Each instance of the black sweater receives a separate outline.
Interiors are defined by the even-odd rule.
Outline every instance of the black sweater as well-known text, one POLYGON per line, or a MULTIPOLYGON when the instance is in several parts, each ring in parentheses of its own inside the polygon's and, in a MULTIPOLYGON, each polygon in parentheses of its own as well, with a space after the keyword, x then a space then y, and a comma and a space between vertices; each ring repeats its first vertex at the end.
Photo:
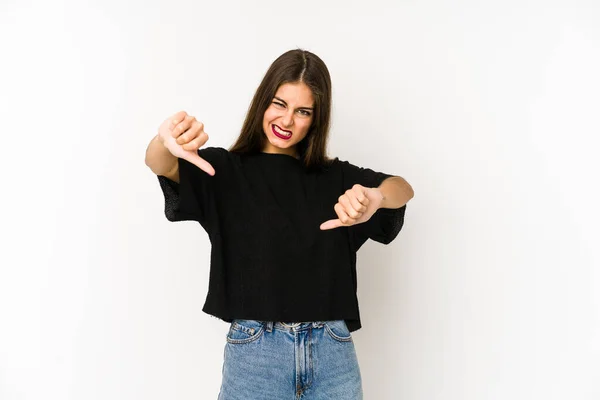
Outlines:
POLYGON ((241 155, 216 146, 198 149, 198 154, 214 167, 215 175, 211 176, 185 160, 178 158, 180 180, 179 184, 163 176, 158 176, 165 200, 165 215, 169 221, 197 220, 207 233, 212 244, 208 294, 202 311, 230 323, 235 318, 268 321, 320 321, 344 319, 350 331, 357 331, 361 326, 357 295, 356 252, 368 238, 387 245, 397 236, 403 225, 406 206, 396 209, 379 209, 366 223, 320 231, 320 225, 327 220, 338 218, 334 208, 339 196, 356 183, 369 187, 378 187, 382 181, 391 175, 356 166, 336 158, 330 166, 312 170, 305 169, 301 161, 289 155, 264 153, 241 155))

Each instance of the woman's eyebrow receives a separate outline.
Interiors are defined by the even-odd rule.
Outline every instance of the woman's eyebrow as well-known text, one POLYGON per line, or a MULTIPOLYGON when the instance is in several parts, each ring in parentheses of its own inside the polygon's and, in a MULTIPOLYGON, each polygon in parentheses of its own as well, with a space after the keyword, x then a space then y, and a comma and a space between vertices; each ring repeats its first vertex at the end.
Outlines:
MULTIPOLYGON (((274 96, 274 98, 280 101, 286 105, 287 105, 287 102, 286 102, 282 99, 276 96, 274 96)), ((301 109, 314 110, 314 108, 312 107, 299 107, 296 109, 301 109)))

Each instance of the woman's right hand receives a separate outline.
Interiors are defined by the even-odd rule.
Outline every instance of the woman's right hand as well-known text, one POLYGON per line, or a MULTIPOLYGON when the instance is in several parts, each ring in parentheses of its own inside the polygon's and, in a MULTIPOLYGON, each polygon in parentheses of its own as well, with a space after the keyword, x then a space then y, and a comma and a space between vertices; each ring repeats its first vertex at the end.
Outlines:
POLYGON ((166 147, 173 156, 183 159, 195 165, 210 175, 214 175, 215 171, 212 165, 198 155, 197 150, 207 142, 208 136, 204 131, 204 125, 194 117, 188 115, 185 111, 181 111, 166 119, 160 126, 157 137, 160 142, 166 147))

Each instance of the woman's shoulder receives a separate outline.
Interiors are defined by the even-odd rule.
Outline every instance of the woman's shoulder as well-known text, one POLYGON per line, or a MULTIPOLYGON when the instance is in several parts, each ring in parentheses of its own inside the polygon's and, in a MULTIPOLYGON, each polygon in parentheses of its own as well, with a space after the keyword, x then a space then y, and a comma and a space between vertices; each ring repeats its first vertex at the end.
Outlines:
POLYGON ((349 160, 345 159, 340 159, 339 157, 335 157, 330 161, 332 161, 332 165, 336 167, 336 169, 342 172, 349 173, 355 172, 357 171, 372 170, 371 168, 362 164, 353 162, 349 160))
POLYGON ((329 159, 329 164, 328 164, 333 170, 339 172, 337 173, 342 173, 346 170, 350 168, 356 167, 356 165, 345 159, 340 159, 340 158, 336 156, 329 159))
POLYGON ((223 157, 227 156, 228 150, 224 148, 216 146, 206 146, 208 147, 203 147, 199 149, 198 148, 198 153, 201 154, 217 156, 223 157))
POLYGON ((209 146, 207 147, 203 147, 198 150, 198 155, 204 158, 208 161, 218 162, 225 163, 233 159, 237 158, 235 153, 230 152, 228 149, 222 147, 216 146, 209 146))

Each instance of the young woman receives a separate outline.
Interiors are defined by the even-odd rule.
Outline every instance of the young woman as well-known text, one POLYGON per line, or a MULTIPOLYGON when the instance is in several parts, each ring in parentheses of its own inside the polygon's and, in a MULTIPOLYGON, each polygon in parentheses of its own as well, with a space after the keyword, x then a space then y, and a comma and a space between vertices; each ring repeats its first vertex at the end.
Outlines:
POLYGON ((230 324, 226 339, 219 400, 245 399, 362 399, 361 375, 351 333, 361 327, 356 290, 356 252, 368 238, 387 245, 397 236, 403 224, 406 204, 413 196, 413 188, 402 178, 360 167, 326 155, 331 105, 331 80, 326 64, 313 53, 298 49, 286 52, 273 62, 256 91, 238 138, 231 148, 205 147, 208 137, 201 122, 182 111, 165 120, 147 149, 146 163, 157 176, 165 199, 165 215, 169 221, 195 220, 208 232, 211 245, 209 289, 203 311, 230 324))

